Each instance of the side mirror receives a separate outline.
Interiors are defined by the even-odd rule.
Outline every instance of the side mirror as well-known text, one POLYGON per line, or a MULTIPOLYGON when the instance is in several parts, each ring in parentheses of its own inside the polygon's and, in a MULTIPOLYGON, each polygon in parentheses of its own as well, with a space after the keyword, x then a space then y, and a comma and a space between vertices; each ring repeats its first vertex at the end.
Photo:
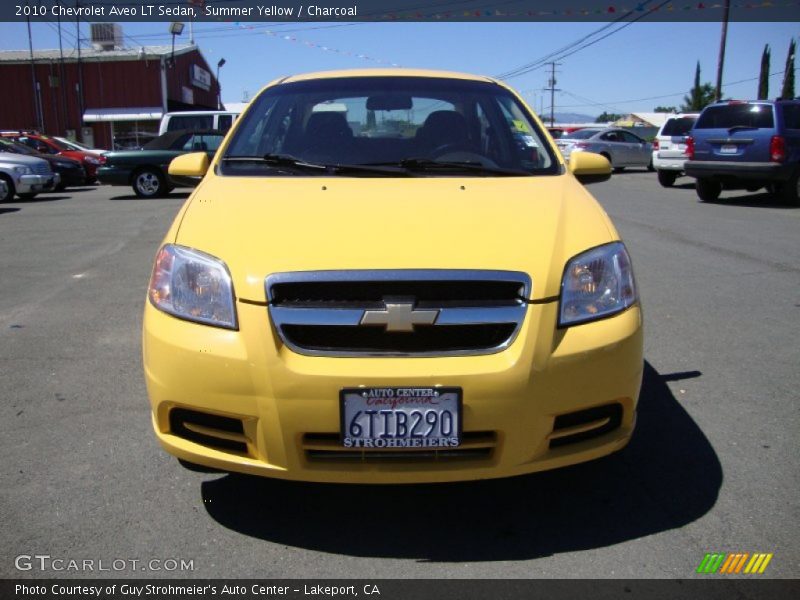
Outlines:
POLYGON ((168 169, 168 174, 176 176, 202 177, 206 174, 210 163, 208 155, 204 152, 197 152, 179 156, 173 159, 170 163, 168 169))
POLYGON ((581 183, 586 184, 606 181, 610 178, 612 170, 610 162, 603 156, 595 153, 585 152, 574 152, 570 154, 569 165, 569 170, 581 183))

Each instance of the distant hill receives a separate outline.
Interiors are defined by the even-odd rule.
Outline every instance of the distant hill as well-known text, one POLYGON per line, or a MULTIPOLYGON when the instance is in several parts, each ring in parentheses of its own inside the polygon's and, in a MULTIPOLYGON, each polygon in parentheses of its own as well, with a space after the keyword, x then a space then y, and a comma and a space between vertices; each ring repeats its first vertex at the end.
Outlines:
MULTIPOLYGON (((555 122, 560 123, 592 123, 596 121, 597 116, 593 116, 579 113, 573 113, 555 112, 554 114, 555 122)), ((540 117, 549 120, 549 113, 540 115, 540 117)))

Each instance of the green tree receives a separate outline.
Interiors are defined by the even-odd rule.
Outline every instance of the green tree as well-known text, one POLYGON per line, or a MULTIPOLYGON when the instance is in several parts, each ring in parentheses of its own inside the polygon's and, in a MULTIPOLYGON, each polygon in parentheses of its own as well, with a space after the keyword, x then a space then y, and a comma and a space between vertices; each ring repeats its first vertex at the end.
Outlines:
POLYGON ((781 99, 791 99, 795 97, 794 82, 794 69, 795 47, 795 42, 793 38, 790 43, 785 66, 783 83, 781 95, 781 99))
POLYGON ((763 51, 761 61, 761 68, 759 77, 758 92, 757 99, 767 99, 768 96, 770 61, 770 48, 768 44, 766 44, 763 51))
POLYGON ((710 83, 700 83, 701 77, 700 65, 698 60, 695 75, 694 84, 688 95, 684 97, 683 104, 680 108, 682 112, 698 112, 714 101, 716 92, 714 86, 710 83))
POLYGON ((655 107, 653 112, 660 113, 675 113, 677 112, 676 107, 672 106, 659 106, 655 107))
POLYGON ((598 123, 604 123, 616 121, 621 119, 625 116, 621 114, 612 113, 604 112, 599 116, 598 116, 595 122, 598 123))

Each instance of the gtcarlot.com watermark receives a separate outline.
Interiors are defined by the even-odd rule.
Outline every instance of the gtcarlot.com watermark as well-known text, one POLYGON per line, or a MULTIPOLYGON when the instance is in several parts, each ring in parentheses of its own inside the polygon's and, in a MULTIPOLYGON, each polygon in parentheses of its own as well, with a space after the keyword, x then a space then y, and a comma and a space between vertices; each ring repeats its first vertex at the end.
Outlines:
POLYGON ((15 569, 19 571, 54 572, 143 572, 189 572, 194 571, 194 560, 179 558, 151 558, 147 559, 129 558, 79 558, 55 557, 48 554, 22 554, 16 556, 14 560, 15 569))

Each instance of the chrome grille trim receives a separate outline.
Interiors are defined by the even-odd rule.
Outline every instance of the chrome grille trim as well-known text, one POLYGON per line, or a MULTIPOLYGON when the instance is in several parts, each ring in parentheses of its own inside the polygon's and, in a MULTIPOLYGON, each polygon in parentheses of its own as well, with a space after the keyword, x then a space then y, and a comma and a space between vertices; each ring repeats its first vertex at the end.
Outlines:
MULTIPOLYGON (((299 354, 311 356, 358 357, 373 356, 397 356, 416 357, 481 355, 498 353, 510 346, 516 338, 527 311, 527 300, 532 294, 531 278, 525 273, 514 271, 484 270, 410 270, 355 270, 290 272, 270 274, 265 281, 269 316, 282 342, 291 350, 299 354), (286 283, 344 283, 348 282, 375 283, 430 282, 463 283, 466 287, 471 283, 492 282, 511 283, 519 286, 518 296, 503 303, 486 302, 486 306, 462 306, 432 305, 431 301, 425 301, 425 309, 438 310, 438 316, 429 329, 442 331, 449 326, 505 325, 514 330, 502 343, 480 348, 426 351, 403 351, 330 348, 326 349, 312 348, 295 343, 284 330, 284 326, 335 327, 363 327, 362 322, 366 310, 374 309, 374 303, 366 302, 356 307, 349 303, 344 307, 333 301, 329 308, 317 299, 312 307, 301 301, 276 301, 275 286, 286 283)), ((395 335, 387 331, 386 336, 395 335)))

